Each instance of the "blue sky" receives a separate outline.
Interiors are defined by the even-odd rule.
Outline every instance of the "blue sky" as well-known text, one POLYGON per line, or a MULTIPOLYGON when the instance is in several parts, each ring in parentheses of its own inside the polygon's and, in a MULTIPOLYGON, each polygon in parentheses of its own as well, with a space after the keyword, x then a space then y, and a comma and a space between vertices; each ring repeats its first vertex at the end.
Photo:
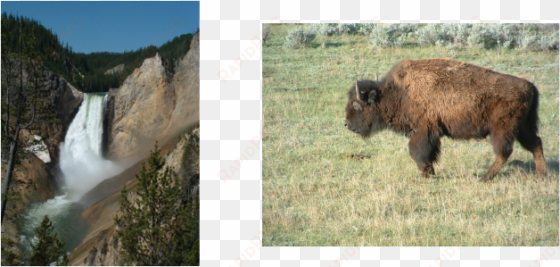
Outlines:
POLYGON ((153 45, 159 46, 179 35, 189 33, 194 33, 199 27, 199 2, 167 2, 163 1, 145 2, 126 2, 122 1, 116 2, 47 2, 43 1, 39 2, 1 1, 1 11, 13 14, 18 14, 39 21, 42 25, 56 33, 64 43, 68 42, 74 52, 123 52, 153 45))

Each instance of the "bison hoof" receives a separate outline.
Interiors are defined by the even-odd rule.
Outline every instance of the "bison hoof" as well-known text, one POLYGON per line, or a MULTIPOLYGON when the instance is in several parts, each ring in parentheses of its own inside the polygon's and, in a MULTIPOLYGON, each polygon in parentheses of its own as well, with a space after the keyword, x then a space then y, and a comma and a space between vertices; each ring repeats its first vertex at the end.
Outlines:
POLYGON ((424 168, 418 177, 418 179, 423 178, 428 178, 432 175, 435 175, 435 172, 432 166, 428 166, 424 168))
POLYGON ((491 181, 491 179, 488 179, 486 176, 484 177, 480 179, 479 178, 479 182, 484 183, 490 183, 491 181))

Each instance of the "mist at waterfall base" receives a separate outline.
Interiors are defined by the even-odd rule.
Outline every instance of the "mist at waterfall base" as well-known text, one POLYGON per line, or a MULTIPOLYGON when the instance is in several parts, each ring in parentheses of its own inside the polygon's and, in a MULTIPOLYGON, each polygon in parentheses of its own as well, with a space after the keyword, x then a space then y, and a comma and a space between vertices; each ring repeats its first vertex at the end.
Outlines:
POLYGON ((84 102, 80 108, 76 116, 69 127, 64 141, 60 146, 60 167, 64 175, 64 179, 69 198, 76 201, 83 195, 107 178, 115 175, 122 171, 122 167, 102 157, 103 123, 103 119, 106 106, 106 94, 84 94, 84 102))
POLYGON ((21 240, 22 247, 25 252, 30 253, 31 249, 30 243, 35 239, 34 229, 40 225, 46 214, 52 222, 58 237, 61 241, 66 243, 66 249, 70 252, 80 244, 87 232, 89 224, 81 215, 85 208, 81 203, 77 202, 82 196, 105 179, 113 176, 121 172, 123 168, 117 164, 104 159, 102 155, 103 123, 104 113, 106 109, 106 94, 84 94, 84 99, 75 117, 68 128, 64 141, 60 146, 60 168, 64 177, 58 180, 64 180, 63 190, 64 194, 44 202, 34 203, 24 210, 18 224, 18 230, 21 240))

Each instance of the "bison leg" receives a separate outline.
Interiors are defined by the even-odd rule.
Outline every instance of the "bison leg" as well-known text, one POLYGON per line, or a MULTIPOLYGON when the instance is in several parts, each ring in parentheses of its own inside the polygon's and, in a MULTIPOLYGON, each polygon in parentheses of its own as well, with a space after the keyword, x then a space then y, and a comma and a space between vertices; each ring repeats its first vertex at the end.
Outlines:
POLYGON ((412 133, 411 138, 408 145, 409 147, 409 153, 411 157, 416 163, 418 167, 421 172, 420 177, 426 178, 435 174, 433 167, 433 163, 436 162, 440 151, 440 139, 438 135, 433 133, 430 133, 427 128, 412 133))
POLYGON ((536 132, 529 128, 525 128, 521 129, 517 137, 517 139, 522 146, 527 150, 533 153, 534 158, 536 166, 537 173, 543 180, 546 175, 546 166, 543 151, 541 138, 537 136, 536 132))
POLYGON ((492 180, 499 172, 507 161, 509 157, 513 151, 513 146, 514 138, 512 134, 500 135, 496 134, 492 134, 492 140, 494 152, 496 156, 496 159, 483 178, 480 179, 481 182, 488 182, 492 180))

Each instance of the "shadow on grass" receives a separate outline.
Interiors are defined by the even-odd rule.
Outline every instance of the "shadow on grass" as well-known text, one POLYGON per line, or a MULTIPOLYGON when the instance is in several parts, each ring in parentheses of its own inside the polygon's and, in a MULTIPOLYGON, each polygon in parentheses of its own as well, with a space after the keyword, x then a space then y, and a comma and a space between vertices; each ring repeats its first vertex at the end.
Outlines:
MULTIPOLYGON (((511 160, 513 161, 508 161, 507 165, 511 167, 516 167, 524 170, 528 173, 532 173, 536 172, 536 166, 534 162, 535 161, 529 161, 525 162, 518 160, 511 160)), ((556 175, 559 171, 559 162, 555 160, 551 160, 551 161, 546 162, 547 171, 549 175, 554 172, 556 175)), ((508 174, 513 171, 510 171, 506 174, 508 174)))
POLYGON ((421 46, 417 43, 403 43, 402 49, 403 48, 412 48, 419 47, 421 46))
MULTIPOLYGON (((536 166, 534 161, 528 161, 526 162, 518 160, 511 160, 506 163, 507 167, 511 167, 507 170, 505 170, 505 165, 500 172, 494 179, 496 179, 499 177, 506 177, 516 173, 517 169, 523 170, 529 174, 536 174, 536 166)), ((557 176, 560 171, 560 162, 555 160, 551 160, 546 163, 548 176, 557 176)), ((450 175, 443 175, 439 173, 435 173, 437 174, 428 178, 422 178, 425 179, 443 180, 452 179, 456 179, 461 178, 452 174, 450 175)), ((493 161, 490 162, 484 166, 482 171, 472 173, 471 176, 478 179, 482 178, 490 167, 493 161)))
MULTIPOLYGON (((335 48, 339 47, 343 45, 349 45, 344 43, 338 42, 325 42, 324 44, 324 48, 330 48, 334 47, 335 48)), ((323 46, 323 43, 313 43, 307 46, 313 48, 318 48, 323 46)))

